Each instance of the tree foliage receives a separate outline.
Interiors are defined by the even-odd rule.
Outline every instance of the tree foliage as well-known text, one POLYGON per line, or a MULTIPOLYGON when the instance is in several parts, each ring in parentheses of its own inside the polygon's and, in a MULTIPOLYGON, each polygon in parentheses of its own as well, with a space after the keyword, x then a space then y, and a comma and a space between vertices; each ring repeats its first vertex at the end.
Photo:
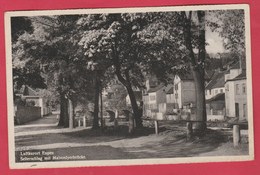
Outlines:
POLYGON ((157 14, 149 13, 137 13, 133 14, 125 13, 121 14, 102 14, 88 15, 84 16, 78 20, 78 24, 83 31, 81 35, 83 35, 79 43, 84 49, 86 60, 92 61, 100 65, 106 65, 106 71, 109 71, 115 74, 120 82, 125 86, 129 94, 134 115, 136 118, 137 126, 141 126, 140 115, 132 87, 143 88, 144 77, 145 73, 154 73, 163 80, 165 80, 172 70, 173 64, 177 65, 178 59, 176 59, 177 53, 173 55, 172 49, 174 42, 169 39, 169 33, 160 23, 156 23, 157 18, 157 14), (161 26, 161 31, 156 29, 161 26), (156 33, 156 37, 151 36, 156 33))
POLYGON ((93 98, 86 91, 91 91, 92 83, 91 78, 92 72, 87 70, 83 59, 78 59, 82 56, 81 51, 77 44, 77 35, 75 25, 74 25, 78 16, 53 16, 51 17, 31 17, 30 19, 34 27, 34 32, 31 34, 26 33, 20 37, 14 46, 14 53, 13 58, 17 60, 18 64, 17 65, 32 71, 32 65, 28 63, 34 62, 33 66, 37 68, 39 72, 45 79, 49 90, 52 90, 55 95, 55 92, 59 92, 61 107, 61 124, 59 125, 68 126, 68 115, 66 99, 70 98, 75 106, 78 103, 84 103, 93 98), (66 121, 62 121, 64 117, 66 121))
POLYGON ((16 42, 17 40, 22 34, 27 33, 32 33, 33 31, 33 27, 31 22, 28 18, 24 17, 12 17, 11 20, 11 32, 12 42, 16 42))
MULTIPOLYGON (((207 27, 218 32, 224 39, 225 48, 231 51, 244 52, 245 48, 245 32, 244 15, 243 10, 225 10, 220 11, 159 12, 139 13, 121 13, 76 15, 44 16, 12 19, 12 25, 13 51, 14 72, 18 78, 14 81, 20 81, 19 85, 24 83, 36 85, 31 79, 37 82, 45 80, 47 87, 60 94, 60 100, 66 110, 66 99, 71 99, 74 105, 90 100, 95 102, 94 116, 96 125, 98 125, 98 104, 99 94, 115 76, 123 84, 129 95, 137 127, 142 127, 141 114, 133 91, 133 87, 144 88, 144 79, 148 74, 157 76, 161 82, 169 83, 174 75, 188 72, 192 72, 195 81, 197 98, 197 121, 206 121, 205 105, 205 82, 204 77, 207 60, 205 31, 207 27), (25 78, 20 75, 24 74, 30 78, 25 78), (17 27, 22 21, 23 25, 17 27)), ((68 115, 65 109, 64 116, 68 115)))

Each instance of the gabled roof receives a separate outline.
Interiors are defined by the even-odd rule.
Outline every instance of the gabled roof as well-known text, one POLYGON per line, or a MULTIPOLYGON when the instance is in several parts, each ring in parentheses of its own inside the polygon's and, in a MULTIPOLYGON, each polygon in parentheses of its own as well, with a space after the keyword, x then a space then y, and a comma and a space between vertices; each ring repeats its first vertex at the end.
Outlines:
POLYGON ((206 103, 212 102, 215 101, 225 101, 225 93, 220 93, 218 94, 207 100, 206 99, 206 103))
POLYGON ((165 86, 164 92, 167 94, 173 94, 173 84, 167 84, 169 85, 165 86))
POLYGON ((241 71, 243 72, 232 80, 235 80, 246 79, 246 71, 244 70, 241 71))
POLYGON ((155 92, 159 90, 165 86, 162 84, 161 84, 157 86, 149 89, 148 92, 149 93, 155 92))
POLYGON ((166 94, 173 94, 173 87, 170 87, 166 92, 166 94))
POLYGON ((151 88, 148 90, 148 94, 149 93, 155 92, 163 88, 163 91, 167 94, 173 94, 173 84, 169 84, 166 86, 162 84, 158 85, 158 86, 154 88, 151 88))
POLYGON ((205 68, 205 80, 211 80, 214 75, 215 75, 215 71, 213 70, 206 70, 205 68))
POLYGON ((224 87, 225 83, 225 73, 227 72, 219 72, 217 73, 213 76, 211 81, 206 85, 206 90, 210 90, 211 89, 224 87))
POLYGON ((232 79, 226 80, 229 81, 234 81, 239 80, 246 79, 246 71, 247 70, 243 69, 241 74, 240 74, 236 77, 232 79))

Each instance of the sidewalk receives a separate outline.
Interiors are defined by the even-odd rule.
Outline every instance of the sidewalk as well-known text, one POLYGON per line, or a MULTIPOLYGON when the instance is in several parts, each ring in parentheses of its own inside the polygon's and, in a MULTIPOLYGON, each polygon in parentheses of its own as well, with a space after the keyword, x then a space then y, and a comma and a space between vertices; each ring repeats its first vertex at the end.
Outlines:
POLYGON ((43 130, 43 131, 51 129, 56 129, 60 128, 56 125, 58 125, 58 121, 57 114, 53 115, 45 116, 37 120, 32 121, 22 125, 17 125, 14 127, 15 135, 18 133, 23 132, 30 132, 43 130))
POLYGON ((23 125, 19 125, 21 126, 28 125, 37 125, 48 124, 46 125, 50 124, 54 124, 58 123, 58 118, 59 114, 50 114, 52 115, 44 116, 41 118, 40 119, 29 122, 23 125))
POLYGON ((43 134, 58 133, 67 133, 80 131, 91 128, 89 127, 84 127, 86 128, 81 127, 73 128, 73 130, 72 130, 68 128, 59 127, 58 124, 58 119, 57 115, 59 114, 51 114, 53 115, 45 116, 37 120, 27 123, 27 124, 15 126, 14 131, 15 129, 15 136, 30 136, 43 134))

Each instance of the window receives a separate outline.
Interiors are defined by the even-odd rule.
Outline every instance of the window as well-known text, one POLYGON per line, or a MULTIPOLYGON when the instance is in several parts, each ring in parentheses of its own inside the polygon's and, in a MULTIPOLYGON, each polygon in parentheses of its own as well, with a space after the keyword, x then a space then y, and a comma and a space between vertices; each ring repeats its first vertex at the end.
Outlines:
POLYGON ((176 92, 175 97, 175 99, 178 99, 178 94, 176 92))
POLYGON ((223 93, 223 89, 220 89, 220 93, 223 93))
POLYGON ((175 89, 177 92, 178 88, 178 84, 175 85, 175 89))
POLYGON ((209 90, 209 95, 211 95, 211 90, 209 90))
POLYGON ((243 116, 245 119, 246 115, 247 111, 246 113, 247 109, 246 104, 243 104, 243 116))
POLYGON ((246 84, 244 82, 242 85, 242 91, 244 95, 246 92, 246 84))
POLYGON ((215 91, 215 94, 219 93, 218 92, 217 88, 215 91))
POLYGON ((235 88, 236 86, 236 94, 239 94, 239 84, 236 84, 235 88))

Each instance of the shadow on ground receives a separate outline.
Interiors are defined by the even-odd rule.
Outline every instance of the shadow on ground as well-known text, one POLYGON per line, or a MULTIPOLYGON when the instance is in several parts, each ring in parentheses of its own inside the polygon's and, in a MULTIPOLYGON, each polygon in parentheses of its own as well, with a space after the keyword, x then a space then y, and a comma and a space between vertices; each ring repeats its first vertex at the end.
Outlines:
MULTIPOLYGON (((199 138, 195 137, 190 140, 187 140, 185 134, 185 130, 165 130, 160 132, 159 135, 151 134, 153 132, 153 128, 144 128, 145 132, 141 132, 148 135, 140 135, 140 133, 136 133, 132 136, 128 136, 124 135, 126 131, 124 127, 120 127, 117 132, 108 129, 107 132, 103 132, 92 130, 87 130, 73 133, 41 135, 26 141, 24 137, 26 144, 47 144, 47 142, 54 143, 72 142, 75 143, 91 143, 106 142, 120 140, 124 141, 126 145, 121 145, 121 143, 116 143, 105 145, 96 145, 77 147, 73 147, 49 149, 43 149, 46 151, 53 151, 55 156, 74 156, 81 155, 85 156, 85 160, 97 160, 120 159, 125 159, 166 158, 189 157, 194 157, 202 155, 208 156, 204 154, 207 153, 211 153, 209 156, 242 155, 248 154, 248 144, 243 144, 243 151, 239 148, 236 150, 232 146, 229 135, 220 131, 208 130, 206 135, 199 138), (238 153, 234 154, 234 149, 238 153)), ((19 163, 19 150, 16 153, 16 159, 19 163)))
MULTIPOLYGON (((88 129, 72 132, 64 133, 46 133, 34 135, 16 136, 15 139, 15 143, 16 147, 25 146, 31 146, 48 144, 59 143, 90 143, 109 142, 118 140, 134 138, 138 137, 147 136, 154 133, 154 128, 147 128, 145 127, 141 129, 135 131, 135 133, 131 134, 128 133, 128 127, 123 125, 121 125, 116 129, 113 127, 106 127, 102 132, 100 129, 96 130, 88 129)), ((160 127, 160 132, 162 132, 166 130, 166 128, 162 127, 161 129, 160 127)))
MULTIPOLYGON (((167 134, 167 136, 163 141, 159 142, 156 144, 146 145, 137 149, 135 147, 128 149, 128 152, 131 152, 135 157, 140 158, 152 158, 150 157, 158 158, 162 158, 185 157, 192 157, 201 154, 201 153, 210 152, 214 150, 224 143, 230 142, 227 136, 218 131, 208 130, 206 135, 199 138, 195 136, 192 140, 187 140, 185 134, 182 132, 175 133, 171 131, 167 131, 161 134, 167 134)), ((215 155, 218 156, 220 155, 215 155)))

